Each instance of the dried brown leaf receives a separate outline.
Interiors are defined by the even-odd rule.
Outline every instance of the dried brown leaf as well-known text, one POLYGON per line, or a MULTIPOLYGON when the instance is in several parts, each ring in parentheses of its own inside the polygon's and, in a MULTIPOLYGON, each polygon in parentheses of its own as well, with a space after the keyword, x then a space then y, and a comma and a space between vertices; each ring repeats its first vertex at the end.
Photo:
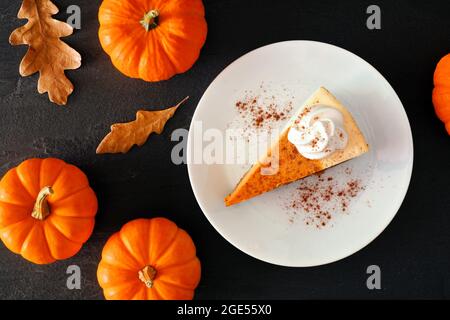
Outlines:
POLYGON ((174 114, 180 105, 186 101, 189 97, 188 96, 175 106, 163 110, 155 111, 145 111, 141 110, 136 113, 136 120, 131 122, 114 124, 111 127, 111 131, 100 143, 96 151, 97 154, 112 153, 126 153, 135 145, 142 146, 147 140, 151 133, 155 133, 160 134, 163 130, 166 123, 174 114))
POLYGON ((14 30, 11 34, 9 40, 10 44, 15 45, 29 45, 28 50, 21 62, 19 71, 22 76, 28 76, 39 71, 40 75, 38 82, 38 92, 43 93, 48 92, 50 101, 60 105, 65 105, 67 102, 67 98, 73 91, 73 85, 64 74, 64 70, 71 69, 77 69, 81 64, 81 58, 80 54, 61 40, 60 37, 64 37, 72 34, 73 28, 67 23, 53 19, 52 16, 58 12, 58 8, 49 0, 24 0, 18 13, 18 19, 29 19, 25 25, 14 30))

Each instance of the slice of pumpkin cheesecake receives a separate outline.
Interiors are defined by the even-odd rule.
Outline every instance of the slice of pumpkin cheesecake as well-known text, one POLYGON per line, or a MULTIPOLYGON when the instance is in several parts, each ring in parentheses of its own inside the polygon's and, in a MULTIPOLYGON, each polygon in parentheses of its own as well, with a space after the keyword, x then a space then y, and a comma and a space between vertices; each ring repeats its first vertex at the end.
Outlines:
POLYGON ((266 155, 255 164, 251 168, 241 179, 233 191, 225 199, 226 206, 234 205, 284 185, 324 170, 366 153, 369 149, 366 141, 351 114, 327 89, 321 87, 311 96, 289 121, 276 142, 271 146, 266 155))

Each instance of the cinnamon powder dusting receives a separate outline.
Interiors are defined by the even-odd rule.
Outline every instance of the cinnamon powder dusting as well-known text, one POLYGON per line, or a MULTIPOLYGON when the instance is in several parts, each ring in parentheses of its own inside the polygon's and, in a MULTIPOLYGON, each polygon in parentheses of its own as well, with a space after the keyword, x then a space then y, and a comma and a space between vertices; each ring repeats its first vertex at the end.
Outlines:
POLYGON ((275 96, 267 97, 263 97, 262 95, 247 91, 245 96, 237 101, 236 100, 235 106, 240 116, 246 121, 248 126, 258 129, 263 128, 270 129, 274 123, 288 119, 293 108, 293 101, 288 101, 281 105, 276 101, 275 96))
POLYGON ((339 182, 333 176, 329 175, 325 172, 319 173, 314 176, 301 180, 296 188, 293 196, 287 206, 288 211, 291 215, 288 221, 293 222, 297 217, 301 217, 306 225, 321 228, 328 226, 335 215, 340 213, 345 215, 348 211, 351 200, 359 195, 365 188, 360 180, 351 177, 351 169, 347 168, 344 171, 347 177, 342 183, 341 178, 339 182))

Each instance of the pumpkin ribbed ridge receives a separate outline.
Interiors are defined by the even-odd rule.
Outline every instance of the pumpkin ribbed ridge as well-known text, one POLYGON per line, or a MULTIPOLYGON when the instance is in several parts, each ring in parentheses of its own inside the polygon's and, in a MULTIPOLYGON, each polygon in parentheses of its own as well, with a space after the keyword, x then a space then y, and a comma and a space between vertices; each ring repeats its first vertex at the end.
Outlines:
POLYGON ((183 230, 178 228, 176 224, 165 218, 155 218, 151 219, 138 219, 125 224, 120 231, 112 235, 105 245, 97 272, 98 281, 103 290, 106 299, 121 299, 125 300, 134 299, 148 300, 159 299, 184 300, 193 298, 194 291, 200 281, 201 267, 200 262, 196 256, 195 246, 188 234, 183 230))
POLYGON ((432 98, 433 103, 436 113, 438 117, 445 125, 447 131, 450 136, 450 53, 440 60, 436 68, 434 75, 434 84, 435 88, 433 89, 432 98))
POLYGON ((58 159, 49 158, 45 159, 30 159, 23 162, 16 168, 9 170, 0 181, 0 238, 10 250, 37 264, 45 264, 70 257, 76 254, 91 235, 93 230, 98 205, 96 195, 89 186, 88 179, 81 170, 58 159), (53 193, 40 193, 47 188, 53 193), (37 204, 37 199, 39 194, 43 196, 37 204))
POLYGON ((133 78, 140 78, 146 81, 156 81, 167 80, 176 74, 185 72, 191 68, 200 55, 200 51, 206 41, 207 29, 203 4, 201 0, 192 0, 188 1, 170 0, 159 1, 155 0, 103 0, 99 10, 99 37, 101 45, 105 51, 109 55, 114 66, 122 73, 133 78), (158 12, 157 25, 147 30, 143 26, 143 17, 153 10, 158 12))

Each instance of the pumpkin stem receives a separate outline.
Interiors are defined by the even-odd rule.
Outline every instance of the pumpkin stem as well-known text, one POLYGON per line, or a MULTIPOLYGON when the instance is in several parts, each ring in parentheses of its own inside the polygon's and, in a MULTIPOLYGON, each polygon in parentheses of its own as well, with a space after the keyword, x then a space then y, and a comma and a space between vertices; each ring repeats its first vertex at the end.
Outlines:
POLYGON ((42 189, 39 193, 36 200, 32 213, 32 217, 39 220, 43 220, 50 214, 50 210, 47 198, 54 193, 53 189, 51 187, 47 186, 42 189))
POLYGON ((159 11, 157 10, 150 10, 150 11, 145 14, 144 14, 143 18, 140 22, 143 27, 144 27, 146 31, 148 31, 157 27, 158 26, 159 16, 159 11))
POLYGON ((138 274, 139 278, 148 288, 152 288, 153 286, 153 280, 155 279, 156 275, 156 270, 151 266, 145 266, 138 274))

